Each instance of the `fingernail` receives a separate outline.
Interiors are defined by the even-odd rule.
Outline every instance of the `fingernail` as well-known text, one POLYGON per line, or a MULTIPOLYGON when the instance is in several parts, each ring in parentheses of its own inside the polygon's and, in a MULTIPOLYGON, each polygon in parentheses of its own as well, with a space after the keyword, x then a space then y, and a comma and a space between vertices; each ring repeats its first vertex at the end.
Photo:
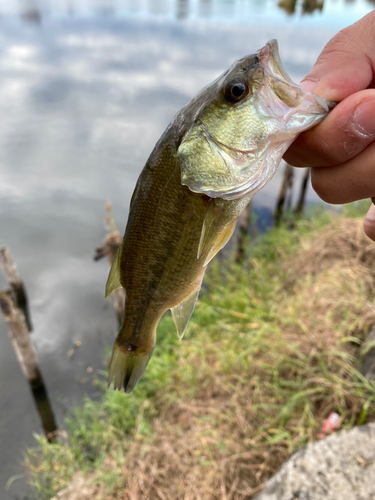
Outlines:
POLYGON ((358 133, 362 135, 367 136, 375 135, 375 99, 371 98, 363 101, 358 105, 354 113, 353 118, 353 122, 354 126, 358 133))
POLYGON ((319 82, 317 81, 307 80, 303 80, 300 84, 303 88, 310 91, 314 91, 318 85, 319 82))
POLYGON ((322 97, 330 101, 337 101, 342 100, 342 96, 340 99, 340 94, 337 89, 337 85, 331 81, 331 78, 327 78, 323 76, 322 78, 312 78, 308 77, 300 83, 301 87, 322 97))

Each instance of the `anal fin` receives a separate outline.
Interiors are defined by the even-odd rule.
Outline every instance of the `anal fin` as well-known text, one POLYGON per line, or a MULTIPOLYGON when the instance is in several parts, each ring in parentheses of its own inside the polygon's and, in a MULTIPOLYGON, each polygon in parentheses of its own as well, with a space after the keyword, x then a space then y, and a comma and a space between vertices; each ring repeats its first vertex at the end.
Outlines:
POLYGON ((110 270, 106 285, 105 297, 107 298, 111 293, 120 288, 122 288, 120 273, 120 268, 121 254, 122 246, 120 246, 110 270))
POLYGON ((237 220, 238 219, 236 219, 224 229, 217 240, 216 240, 214 245, 209 252, 204 263, 204 266, 207 266, 208 264, 213 258, 227 243, 233 234, 234 231, 236 226, 237 220))
POLYGON ((200 289, 200 286, 196 289, 187 297, 179 304, 171 309, 172 316, 177 330, 179 340, 181 340, 183 336, 189 321, 194 309, 196 301, 198 297, 200 289))

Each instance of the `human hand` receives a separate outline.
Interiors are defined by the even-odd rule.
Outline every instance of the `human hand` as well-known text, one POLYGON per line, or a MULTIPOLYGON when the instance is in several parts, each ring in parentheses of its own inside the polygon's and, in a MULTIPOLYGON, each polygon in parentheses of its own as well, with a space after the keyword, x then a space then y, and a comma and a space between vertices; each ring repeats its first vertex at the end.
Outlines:
MULTIPOLYGON (((348 203, 359 199, 370 198, 375 202, 375 10, 356 23, 341 31, 327 44, 310 73, 306 77, 300 85, 327 99, 339 103, 320 124, 300 135, 284 155, 285 161, 292 165, 300 167, 312 167, 311 176, 313 188, 324 201, 335 204, 348 203)), ((375 206, 371 205, 364 222, 364 228, 366 235, 375 241, 375 206)))

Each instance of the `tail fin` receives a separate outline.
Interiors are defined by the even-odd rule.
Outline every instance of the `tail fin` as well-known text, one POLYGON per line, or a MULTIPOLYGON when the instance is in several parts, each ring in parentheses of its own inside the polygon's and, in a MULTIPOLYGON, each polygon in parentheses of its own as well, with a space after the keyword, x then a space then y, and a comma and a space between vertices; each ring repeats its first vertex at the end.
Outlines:
POLYGON ((137 353, 136 350, 128 350, 121 348, 119 344, 115 342, 109 369, 109 387, 114 382, 114 389, 124 389, 127 394, 131 393, 141 378, 153 353, 154 348, 145 353, 137 353))

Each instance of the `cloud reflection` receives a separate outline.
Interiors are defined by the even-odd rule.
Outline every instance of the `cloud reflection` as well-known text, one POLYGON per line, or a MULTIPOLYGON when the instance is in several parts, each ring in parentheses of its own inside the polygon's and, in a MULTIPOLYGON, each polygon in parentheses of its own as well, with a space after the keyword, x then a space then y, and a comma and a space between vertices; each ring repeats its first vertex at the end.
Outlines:
MULTIPOLYGON (((158 138, 175 113, 202 87, 214 79, 237 58, 256 50, 272 36, 279 37, 283 60, 292 77, 298 81, 313 64, 321 42, 313 41, 312 31, 306 30, 300 35, 297 49, 288 29, 253 27, 250 34, 246 27, 196 29, 190 26, 181 27, 177 32, 174 25, 140 24, 125 23, 119 27, 103 28, 91 25, 77 31, 60 27, 46 30, 43 36, 26 36, 21 30, 16 40, 3 38, 0 42, 0 68, 3 76, 0 82, 0 113, 4 118, 0 125, 0 194, 2 199, 13 200, 17 197, 23 201, 49 198, 54 190, 97 200, 111 198, 122 206, 127 205, 120 193, 121 189, 129 196, 136 178, 158 138)), ((330 30, 321 30, 320 35, 328 40, 330 30)))
POLYGON ((227 22, 231 20, 237 23, 252 23, 257 16, 266 14, 269 20, 282 20, 284 14, 297 16, 319 14, 324 10, 333 8, 338 16, 349 10, 369 10, 375 0, 310 0, 249 0, 245 2, 241 0, 62 0, 58 2, 52 2, 48 0, 3 0, 1 7, 2 16, 17 16, 25 24, 38 26, 43 23, 43 19, 58 18, 94 18, 107 20, 137 17, 142 18, 185 20, 206 20, 227 22))

